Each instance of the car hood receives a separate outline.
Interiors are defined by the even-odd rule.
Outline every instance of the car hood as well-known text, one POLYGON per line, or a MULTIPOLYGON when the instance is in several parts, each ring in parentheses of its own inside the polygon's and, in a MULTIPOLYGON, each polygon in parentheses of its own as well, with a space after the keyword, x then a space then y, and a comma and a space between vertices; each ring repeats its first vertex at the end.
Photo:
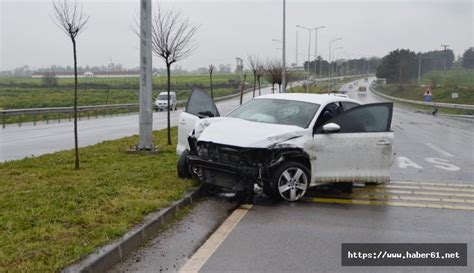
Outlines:
POLYGON ((265 148, 278 143, 302 136, 304 133, 304 129, 298 126, 262 123, 227 117, 220 117, 216 118, 209 118, 201 120, 195 127, 194 134, 198 141, 202 141, 247 148, 265 148))

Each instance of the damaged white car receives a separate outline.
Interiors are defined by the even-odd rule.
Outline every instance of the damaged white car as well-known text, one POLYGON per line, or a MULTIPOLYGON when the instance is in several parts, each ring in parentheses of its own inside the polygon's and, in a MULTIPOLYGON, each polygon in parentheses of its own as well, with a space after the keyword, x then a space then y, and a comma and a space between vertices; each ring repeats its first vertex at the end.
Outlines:
POLYGON ((261 189, 267 195, 276 200, 295 201, 303 197, 309 187, 330 183, 341 183, 350 187, 355 182, 381 183, 390 181, 389 170, 392 163, 393 133, 390 129, 391 125, 393 104, 389 103, 362 104, 345 96, 333 95, 299 94, 293 93, 264 95, 253 99, 235 109, 224 117, 219 117, 219 113, 209 94, 196 88, 190 96, 185 111, 179 116, 177 152, 179 156, 178 173, 181 177, 194 177, 203 183, 219 186, 249 196, 261 189))

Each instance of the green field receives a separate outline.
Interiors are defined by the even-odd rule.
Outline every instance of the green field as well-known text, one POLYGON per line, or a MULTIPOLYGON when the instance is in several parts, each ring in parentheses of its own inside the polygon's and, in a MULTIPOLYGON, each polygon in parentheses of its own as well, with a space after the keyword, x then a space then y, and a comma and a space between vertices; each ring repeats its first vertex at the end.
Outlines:
MULTIPOLYGON (((0 77, 0 109, 9 109, 32 108, 50 107, 73 106, 74 83, 73 79, 58 79, 58 85, 53 87, 44 86, 41 79, 27 78, 18 78, 0 77)), ((78 100, 80 105, 118 104, 119 103, 138 103, 138 93, 139 85, 138 78, 79 78, 78 100)), ((209 75, 172 75, 171 80, 171 90, 177 92, 178 100, 183 100, 188 97, 193 87, 198 87, 210 92, 209 75)), ((238 79, 236 74, 215 74, 213 77, 213 88, 214 96, 217 97, 235 93, 238 87, 238 79), (228 82, 232 80, 236 81, 234 83, 228 82)), ((166 77, 153 77, 153 98, 160 92, 166 91, 166 77)), ((248 74, 246 82, 251 85, 253 81, 252 76, 248 74)))
MULTIPOLYGON (((127 154, 125 150, 139 142, 136 136, 105 142, 80 149, 81 161, 81 170, 74 170, 74 150, 60 152, 16 161, 0 163, 0 272, 55 272, 76 261, 101 246, 122 235, 133 226, 143 220, 144 216, 153 211, 167 206, 173 201, 182 197, 184 192, 194 185, 193 181, 178 178, 176 172, 177 157, 174 145, 166 146, 166 130, 154 132, 154 143, 160 146, 159 155, 143 154, 127 154)), ((176 129, 172 128, 173 138, 176 142, 176 129)))

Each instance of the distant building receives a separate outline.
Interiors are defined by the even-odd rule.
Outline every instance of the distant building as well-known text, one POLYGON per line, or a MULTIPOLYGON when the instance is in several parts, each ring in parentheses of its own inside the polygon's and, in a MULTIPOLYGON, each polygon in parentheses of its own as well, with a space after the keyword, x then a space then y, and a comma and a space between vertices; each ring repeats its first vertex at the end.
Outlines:
POLYGON ((85 72, 84 72, 83 76, 84 74, 84 77, 88 78, 96 76, 95 75, 93 72, 89 71, 85 72))
MULTIPOLYGON (((139 77, 139 72, 137 71, 125 71, 95 72, 88 71, 83 73, 78 73, 78 78, 90 78, 94 77, 99 78, 116 78, 135 77, 139 77)), ((72 72, 57 72, 59 73, 55 73, 56 78, 74 78, 74 73, 72 72)), ((52 72, 38 72, 32 74, 32 78, 42 78, 46 75, 52 72)))

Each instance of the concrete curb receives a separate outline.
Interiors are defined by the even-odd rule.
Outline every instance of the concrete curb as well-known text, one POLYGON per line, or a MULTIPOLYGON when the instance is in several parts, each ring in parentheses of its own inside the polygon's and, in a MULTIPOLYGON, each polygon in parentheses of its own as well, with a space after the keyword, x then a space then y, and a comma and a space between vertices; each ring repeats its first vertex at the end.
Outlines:
POLYGON ((144 221, 129 231, 119 239, 102 247, 101 247, 78 262, 69 266, 60 272, 66 273, 81 272, 93 273, 100 272, 105 272, 116 264, 124 260, 126 256, 138 248, 144 243, 157 235, 161 227, 170 222, 172 218, 179 210, 192 204, 201 196, 199 188, 193 188, 185 194, 185 197, 172 203, 169 207, 153 212, 146 216, 144 221))

